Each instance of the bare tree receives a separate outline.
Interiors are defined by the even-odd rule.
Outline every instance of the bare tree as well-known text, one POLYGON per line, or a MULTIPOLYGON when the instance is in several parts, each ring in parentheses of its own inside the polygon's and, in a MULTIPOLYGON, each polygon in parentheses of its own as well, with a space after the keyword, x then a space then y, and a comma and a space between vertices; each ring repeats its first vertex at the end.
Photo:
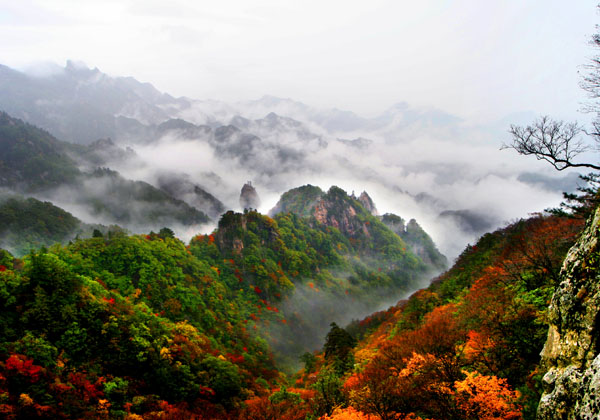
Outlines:
POLYGON ((600 171, 600 166, 590 163, 580 163, 573 161, 578 155, 590 149, 578 136, 582 133, 588 133, 577 123, 566 123, 554 120, 544 115, 526 127, 511 125, 509 132, 513 141, 509 144, 503 144, 502 149, 513 148, 521 155, 533 155, 539 160, 544 160, 548 162, 560 171, 570 167, 584 167, 600 171))
MULTIPOLYGON (((582 153, 593 149, 580 138, 580 134, 583 134, 600 146, 600 55, 596 55, 586 64, 581 66, 584 70, 581 75, 580 87, 587 92, 591 101, 583 107, 582 111, 596 113, 596 119, 592 122, 590 131, 585 129, 577 123, 568 123, 554 120, 547 116, 537 119, 533 124, 526 127, 511 125, 509 132, 512 138, 510 144, 503 144, 502 149, 514 149, 521 155, 533 155, 539 160, 544 160, 550 163, 556 169, 561 171, 567 168, 588 168, 594 171, 600 171, 600 164, 586 162, 580 163, 573 160, 582 153)), ((600 26, 596 25, 599 32, 592 36, 589 43, 594 48, 600 51, 600 26)), ((598 174, 593 174, 587 176, 597 179, 598 174)), ((596 152, 600 148, 596 147, 596 152)))
MULTIPOLYGON (((569 168, 587 168, 591 170, 587 175, 578 175, 584 184, 578 187, 576 193, 563 193, 565 202, 561 203, 560 208, 547 209, 550 213, 586 218, 600 203, 600 163, 576 161, 577 157, 587 151, 600 151, 600 54, 594 57, 585 65, 581 66, 584 70, 581 76, 580 87, 587 92, 590 101, 583 107, 582 111, 596 114, 590 129, 586 129, 575 122, 570 123, 554 120, 547 116, 543 116, 526 127, 511 125, 509 132, 511 136, 510 143, 502 145, 501 149, 513 149, 523 155, 533 155, 539 160, 544 160, 548 162, 559 171, 569 168), (581 139, 587 137, 587 142, 581 139), (591 147, 594 142, 597 147, 591 147)), ((598 33, 593 35, 590 42, 593 48, 600 50, 600 26, 597 26, 598 33)))
MULTIPOLYGON (((588 64, 582 66, 587 72, 581 76, 580 87, 584 90, 588 92, 589 97, 593 99, 600 99, 600 56, 596 56, 592 58, 588 64)), ((594 34, 589 42, 593 48, 600 49, 600 34, 594 34)), ((592 112, 598 112, 598 104, 592 104, 585 110, 592 112)), ((599 30, 600 27, 596 26, 599 30)))

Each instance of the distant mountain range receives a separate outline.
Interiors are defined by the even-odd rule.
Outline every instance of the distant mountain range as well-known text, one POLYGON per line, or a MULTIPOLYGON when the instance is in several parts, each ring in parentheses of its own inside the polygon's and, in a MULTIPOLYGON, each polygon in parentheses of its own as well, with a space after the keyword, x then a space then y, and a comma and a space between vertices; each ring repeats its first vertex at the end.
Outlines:
MULTIPOLYGON (((268 96, 255 100, 234 103, 173 97, 131 77, 114 77, 69 60, 65 67, 58 67, 43 76, 25 73, 0 65, 0 111, 7 112, 1 118, 16 118, 40 128, 34 136, 38 141, 27 152, 29 158, 0 169, 0 184, 30 192, 37 191, 38 198, 58 200, 82 219, 97 217, 103 223, 122 223, 134 229, 139 228, 131 220, 157 224, 173 221, 183 226, 215 220, 227 209, 237 209, 241 185, 251 179, 260 194, 267 194, 272 200, 261 200, 273 206, 274 197, 305 183, 319 183, 322 187, 345 182, 345 188, 382 189, 378 201, 393 197, 395 206, 409 209, 427 226, 440 225, 448 233, 438 236, 442 249, 454 256, 466 242, 514 217, 514 213, 498 205, 474 206, 469 194, 463 194, 467 184, 472 184, 479 194, 491 193, 482 181, 489 177, 523 189, 550 191, 554 194, 575 189, 577 182, 575 173, 562 178, 529 170, 516 173, 505 167, 477 168, 484 163, 469 156, 475 144, 471 137, 481 135, 482 131, 466 132, 461 119, 439 110, 414 108, 405 103, 398 103, 377 116, 368 118, 340 109, 318 109, 294 100, 268 96), (107 192, 107 188, 123 192, 110 206, 88 204, 107 192), (128 207, 144 211, 118 210, 126 197, 144 205, 128 207), (169 204, 168 208, 156 209, 147 201, 149 196, 169 204), (102 181, 103 188, 95 190, 86 185, 91 176, 102 181), (98 168, 110 168, 111 172, 97 172, 98 168)), ((9 160, 7 153, 22 153, 8 145, 2 153, 9 160)))
MULTIPOLYGON (((446 143, 460 128, 460 120, 438 111, 415 111, 403 103, 375 118, 364 118, 342 110, 319 111, 295 101, 270 97, 237 104, 174 98, 131 78, 113 78, 69 61, 66 68, 42 78, 0 67, 0 119, 0 401, 0 412, 9 418, 83 418, 320 419, 361 418, 533 418, 543 389, 542 413, 550 419, 565 403, 583 395, 584 406, 595 410, 594 382, 577 379, 581 360, 568 360, 584 345, 585 354, 597 354, 597 248, 600 212, 590 222, 573 249, 584 220, 539 214, 483 236, 464 249, 463 244, 500 223, 503 208, 518 207, 532 195, 551 196, 574 180, 567 175, 557 187, 552 178, 528 168, 501 166, 480 143, 459 137, 446 143), (448 261, 427 231, 443 237, 462 252, 448 272, 448 261), (420 222, 391 213, 391 207, 418 214, 420 222), (573 377, 588 387, 582 393, 568 383, 573 377), (554 385, 542 379, 562 375, 554 385), (363 193, 346 193, 349 184, 363 193)), ((589 362, 586 379, 598 374, 589 362)))
MULTIPOLYGON (((95 229, 104 234, 120 226, 140 232, 167 227, 185 226, 198 231, 200 225, 217 221, 226 209, 219 200, 186 177, 175 172, 159 174, 155 185, 128 179, 104 165, 123 159, 127 161, 136 157, 134 150, 121 148, 108 139, 96 141, 88 145, 78 145, 60 141, 44 130, 0 112, 0 187, 5 190, 0 196, 0 246, 22 255, 33 247, 68 241, 76 236, 91 237, 95 229), (87 224, 57 205, 86 216, 87 224)), ((357 238, 366 234, 360 241, 370 241, 369 218, 377 215, 376 206, 365 191, 359 198, 349 197, 341 189, 334 187, 326 194, 319 187, 305 186, 285 192, 271 214, 291 212, 304 217, 314 217, 317 222, 338 228, 346 235, 357 238)), ((405 241, 430 269, 443 270, 447 265, 447 260, 435 247, 430 237, 412 219, 406 228, 402 218, 387 214, 379 223, 380 229, 386 224, 405 241), (388 219, 394 216, 400 225, 389 226, 388 219)), ((247 158, 242 151, 230 150, 224 147, 228 140, 239 135, 239 129, 228 125, 214 130, 215 138, 221 141, 214 144, 233 159, 240 156, 247 158)), ((240 202, 249 202, 244 207, 258 207, 259 200, 256 190, 246 183, 241 192, 240 202), (244 195, 246 189, 252 189, 252 201, 244 195)), ((170 120, 158 127, 168 126, 168 130, 195 130, 201 128, 179 120, 170 120)), ((277 121, 275 114, 269 114, 265 121, 277 121)), ((204 134, 214 131, 208 126, 204 134)))
POLYGON ((296 132, 301 139, 316 137, 305 126, 318 127, 318 131, 329 133, 346 133, 356 131, 392 131, 412 125, 445 126, 461 122, 458 118, 438 110, 415 110, 405 103, 396 104, 375 118, 363 118, 352 112, 336 109, 320 110, 293 100, 267 96, 257 100, 228 104, 218 101, 202 101, 183 97, 179 98, 160 92, 148 83, 142 83, 131 77, 110 77, 96 68, 92 69, 69 60, 66 66, 47 76, 34 76, 0 65, 0 108, 13 116, 43 128, 58 138, 75 143, 87 144, 101 138, 118 139, 146 129, 151 130, 171 119, 182 119, 198 125, 216 126, 230 124, 257 134, 272 133, 279 131, 296 132))

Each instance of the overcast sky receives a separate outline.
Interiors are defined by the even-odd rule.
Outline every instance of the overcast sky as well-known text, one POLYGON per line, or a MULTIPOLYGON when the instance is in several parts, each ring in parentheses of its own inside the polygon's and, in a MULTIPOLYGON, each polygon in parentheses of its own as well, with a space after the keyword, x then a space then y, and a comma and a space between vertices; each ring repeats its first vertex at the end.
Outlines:
POLYGON ((366 115, 375 114, 397 102, 404 101, 416 106, 434 106, 473 122, 485 121, 522 111, 553 114, 562 118, 572 118, 585 97, 578 87, 577 68, 595 53, 587 43, 600 19, 596 9, 597 0, 419 0, 308 0, 296 1, 270 0, 169 1, 159 0, 110 0, 96 1, 74 0, 0 0, 0 63, 19 68, 41 60, 64 64, 66 59, 80 60, 112 75, 130 75, 177 96, 230 101, 254 99, 266 94, 293 98, 315 106, 348 109, 366 115))

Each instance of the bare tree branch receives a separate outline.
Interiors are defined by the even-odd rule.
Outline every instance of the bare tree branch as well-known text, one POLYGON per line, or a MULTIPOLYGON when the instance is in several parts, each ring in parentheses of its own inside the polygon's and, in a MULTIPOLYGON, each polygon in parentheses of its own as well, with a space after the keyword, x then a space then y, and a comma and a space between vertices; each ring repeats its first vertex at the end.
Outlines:
POLYGON ((527 127, 511 125, 509 132, 512 137, 512 143, 503 145, 501 149, 513 149, 523 155, 533 155, 539 160, 544 160, 548 162, 556 169, 560 171, 570 167, 585 167, 600 171, 600 166, 590 163, 575 163, 573 158, 590 149, 577 136, 586 131, 576 123, 568 123, 553 120, 547 116, 543 116, 527 127))

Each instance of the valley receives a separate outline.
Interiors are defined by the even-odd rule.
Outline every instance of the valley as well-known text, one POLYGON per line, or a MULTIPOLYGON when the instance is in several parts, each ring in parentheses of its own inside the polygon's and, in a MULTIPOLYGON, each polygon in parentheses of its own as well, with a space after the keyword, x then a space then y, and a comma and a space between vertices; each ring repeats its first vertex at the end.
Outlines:
POLYGON ((114 77, 71 60, 42 77, 0 65, 0 412, 4 418, 319 420, 531 419, 594 414, 595 403, 586 396, 597 388, 596 291, 598 217, 594 205, 597 195, 593 177, 582 187, 577 173, 556 174, 539 166, 497 156, 496 125, 473 126, 441 110, 397 104, 376 116, 364 117, 346 110, 315 108, 294 100, 269 96, 235 103, 175 97, 130 77, 114 77), (563 190, 578 205, 573 212, 557 208, 563 190), (573 390, 582 375, 589 379, 583 400, 573 390), (585 345, 586 355, 579 354, 570 337, 585 345))

